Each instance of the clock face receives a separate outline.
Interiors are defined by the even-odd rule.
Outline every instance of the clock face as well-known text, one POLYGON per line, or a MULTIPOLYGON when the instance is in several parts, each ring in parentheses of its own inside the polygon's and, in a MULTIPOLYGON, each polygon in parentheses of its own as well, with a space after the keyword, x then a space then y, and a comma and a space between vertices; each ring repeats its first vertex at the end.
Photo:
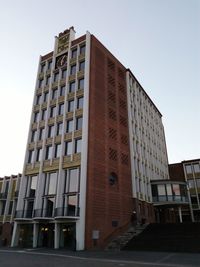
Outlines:
POLYGON ((67 63, 67 54, 63 55, 57 59, 57 63, 56 66, 58 67, 62 67, 66 65, 67 63))

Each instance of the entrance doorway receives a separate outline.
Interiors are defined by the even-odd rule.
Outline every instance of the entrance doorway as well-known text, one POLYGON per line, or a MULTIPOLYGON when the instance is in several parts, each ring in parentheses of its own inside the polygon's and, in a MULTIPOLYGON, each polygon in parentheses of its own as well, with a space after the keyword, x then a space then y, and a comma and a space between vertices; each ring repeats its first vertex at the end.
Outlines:
POLYGON ((60 248, 65 248, 71 250, 76 250, 76 227, 75 223, 67 223, 65 224, 61 224, 60 231, 60 248))
POLYGON ((54 224, 40 224, 39 227, 38 245, 38 247, 44 247, 53 248, 54 246, 54 224))

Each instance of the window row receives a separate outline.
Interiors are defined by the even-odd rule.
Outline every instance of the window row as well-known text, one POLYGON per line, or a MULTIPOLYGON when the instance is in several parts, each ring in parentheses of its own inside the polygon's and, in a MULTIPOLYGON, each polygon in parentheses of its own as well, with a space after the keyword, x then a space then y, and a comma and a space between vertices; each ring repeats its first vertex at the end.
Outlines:
MULTIPOLYGON (((66 125, 66 129, 64 133, 68 133, 82 129, 83 119, 82 117, 77 117, 75 121, 73 119, 67 120, 66 125)), ((62 135, 63 128, 63 124, 62 122, 58 122, 56 126, 54 125, 49 125, 48 127, 47 134, 47 138, 50 138, 54 136, 62 135)), ((35 130, 32 130, 31 134, 31 138, 30 141, 33 142, 37 141, 37 139, 39 140, 43 140, 45 137, 45 128, 40 128, 39 131, 35 130)))
MULTIPOLYGON (((80 153, 81 153, 82 147, 82 139, 74 139, 74 141, 69 141, 65 142, 64 152, 64 156, 69 156, 73 154, 80 153)), ((48 160, 52 158, 58 158, 62 156, 62 146, 59 142, 59 144, 51 145, 46 146, 45 151, 45 160, 48 160)), ((42 159, 42 154, 43 150, 42 148, 38 148, 35 150, 29 150, 28 159, 28 163, 32 163, 41 161, 42 159)))
MULTIPOLYGON (((67 107, 66 112, 73 112, 75 108, 78 109, 83 109, 84 98, 83 97, 78 97, 75 104, 75 100, 71 100, 67 101, 67 107)), ((64 113, 64 103, 60 103, 58 106, 54 106, 50 107, 49 116, 49 118, 52 118, 58 115, 63 115, 64 113)), ((33 116, 33 122, 38 122, 41 120, 46 120, 47 118, 47 109, 42 109, 44 110, 41 110, 41 115, 40 113, 39 111, 35 112, 33 116), (40 114, 41 116, 40 118, 40 114)))
MULTIPOLYGON (((38 88, 42 88, 45 84, 46 86, 50 84, 50 80, 52 82, 58 82, 56 81, 66 79, 67 75, 67 69, 65 68, 66 69, 62 69, 61 72, 55 72, 53 76, 52 81, 51 80, 51 76, 46 76, 46 79, 43 78, 38 80, 38 88)), ((75 64, 71 65, 70 68, 69 75, 75 75, 77 71, 84 71, 85 67, 85 61, 81 61, 80 63, 79 61, 79 66, 78 66, 75 64)))
MULTIPOLYGON (((66 91, 66 87, 65 85, 61 86, 60 86, 59 91, 58 88, 53 89, 52 92, 50 99, 55 99, 60 96, 65 96, 66 91)), ((44 92, 43 97, 42 99, 42 95, 37 95, 35 100, 35 104, 37 105, 43 103, 43 102, 47 102, 49 94, 49 92, 44 92)), ((68 93, 75 92, 76 88, 76 82, 74 81, 70 81, 68 87, 68 93)), ((77 90, 84 89, 84 78, 81 78, 78 80, 77 87, 78 85, 77 90)))
MULTIPOLYGON (((74 169, 69 169, 65 170, 64 177, 64 183, 63 194, 78 192, 80 191, 80 169, 78 168, 72 168, 74 169)), ((41 185, 43 188, 43 196, 54 195, 55 195, 57 190, 58 174, 57 172, 53 172, 51 173, 46 173, 45 176, 45 180, 44 178, 41 185)), ((36 194, 36 192, 38 181, 38 175, 33 175, 35 176, 28 176, 26 180, 26 186, 25 197, 28 198, 34 198, 36 194)))
MULTIPOLYGON (((47 66, 46 63, 42 63, 40 66, 40 70, 41 74, 43 71, 44 73, 46 66, 48 71, 49 70, 52 68, 52 60, 51 60, 47 62, 47 66)), ((76 59, 78 54, 78 48, 76 47, 77 48, 72 48, 71 51, 71 58, 76 59)), ((85 43, 83 46, 82 44, 79 48, 79 55, 84 55, 85 53, 85 43)), ((67 53, 66 56, 67 58, 67 53)))

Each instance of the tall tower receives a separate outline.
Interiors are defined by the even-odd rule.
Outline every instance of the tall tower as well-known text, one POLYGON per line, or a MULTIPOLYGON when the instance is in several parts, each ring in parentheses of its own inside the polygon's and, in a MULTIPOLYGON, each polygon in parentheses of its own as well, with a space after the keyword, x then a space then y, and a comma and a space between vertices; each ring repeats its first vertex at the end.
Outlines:
MULTIPOLYGON (((55 39, 54 51, 40 57, 35 91, 23 171, 12 240, 12 247, 21 244, 25 246, 58 248, 63 247, 79 250, 105 246, 111 238, 123 231, 129 226, 131 215, 136 206, 140 207, 140 203, 145 202, 144 209, 152 209, 150 193, 145 193, 136 186, 137 182, 135 174, 136 167, 134 163, 135 148, 133 148, 131 109, 132 105, 130 93, 132 89, 132 77, 129 71, 92 35, 88 32, 84 35, 76 39, 73 27, 57 35, 55 39)), ((153 217, 144 212, 145 219, 152 221, 153 217)), ((146 172, 145 181, 154 176, 146 172)), ((148 162, 148 157, 146 153, 141 160, 148 162)), ((166 150, 163 160, 164 164, 167 164, 166 150)), ((160 168, 157 172, 159 176, 164 169, 160 168)), ((139 143, 144 144, 142 135, 139 143)), ((138 111, 143 107, 138 106, 138 111)), ((158 115, 157 119, 162 120, 158 115)), ((149 98, 144 93, 144 97, 149 98)), ((152 147, 151 143, 147 144, 152 147)))

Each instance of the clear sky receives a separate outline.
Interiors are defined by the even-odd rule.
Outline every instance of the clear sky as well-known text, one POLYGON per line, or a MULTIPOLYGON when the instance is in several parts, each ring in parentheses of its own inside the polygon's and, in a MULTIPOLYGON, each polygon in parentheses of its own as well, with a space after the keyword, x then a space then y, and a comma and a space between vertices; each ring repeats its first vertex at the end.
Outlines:
POLYGON ((14 174, 22 172, 25 151, 33 98, 39 57, 53 50, 54 36, 71 26, 75 27, 77 37, 83 35, 87 30, 98 38, 126 67, 130 68, 163 115, 169 161, 171 163, 194 158, 200 158, 200 0, 82 0, 71 1, 66 0, 0 0, 0 126, 0 176, 14 174))

